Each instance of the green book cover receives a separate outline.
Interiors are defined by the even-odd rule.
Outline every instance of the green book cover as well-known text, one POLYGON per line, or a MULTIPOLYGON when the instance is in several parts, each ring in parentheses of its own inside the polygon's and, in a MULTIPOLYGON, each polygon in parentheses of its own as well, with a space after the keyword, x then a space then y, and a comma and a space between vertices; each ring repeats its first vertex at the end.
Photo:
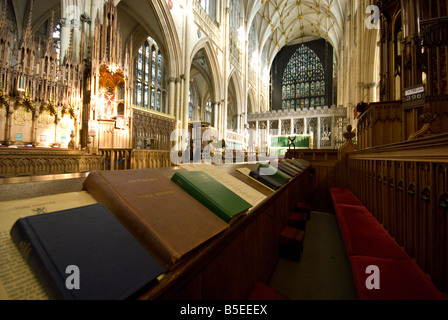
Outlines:
POLYGON ((310 162, 307 161, 303 159, 291 159, 292 161, 297 163, 301 166, 305 167, 306 168, 310 166, 310 162))
POLYGON ((287 162, 288 161, 283 160, 279 162, 281 163, 281 164, 285 166, 298 173, 300 173, 304 170, 299 169, 299 168, 292 165, 287 162))
POLYGON ((298 167, 299 168, 303 170, 304 170, 308 167, 303 163, 294 159, 290 159, 291 163, 298 167))
POLYGON ((268 175, 273 179, 282 184, 285 184, 290 181, 291 177, 272 166, 268 164, 260 164, 258 168, 258 171, 268 175))
POLYGON ((178 172, 173 175, 172 180, 193 197, 226 222, 230 224, 239 216, 252 207, 252 205, 246 201, 206 173, 201 171, 191 171, 189 172, 178 172))

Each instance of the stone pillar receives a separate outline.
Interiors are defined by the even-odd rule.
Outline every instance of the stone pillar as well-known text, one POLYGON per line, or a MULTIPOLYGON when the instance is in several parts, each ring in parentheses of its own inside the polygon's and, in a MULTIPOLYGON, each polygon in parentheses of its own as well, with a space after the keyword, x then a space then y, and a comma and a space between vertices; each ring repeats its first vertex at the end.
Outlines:
POLYGON ((217 102, 213 102, 214 117, 213 122, 213 127, 217 129, 218 129, 219 125, 218 126, 219 112, 219 104, 217 102))
POLYGON ((173 77, 170 77, 169 80, 169 90, 168 109, 168 114, 172 116, 175 116, 175 96, 176 84, 175 80, 177 80, 173 77))

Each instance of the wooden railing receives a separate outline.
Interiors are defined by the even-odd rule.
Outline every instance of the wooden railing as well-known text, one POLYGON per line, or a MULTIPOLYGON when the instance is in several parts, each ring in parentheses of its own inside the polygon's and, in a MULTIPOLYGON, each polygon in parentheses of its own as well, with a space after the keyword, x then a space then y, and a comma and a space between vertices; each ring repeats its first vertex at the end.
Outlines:
POLYGON ((146 150, 141 150, 133 149, 131 156, 131 168, 134 169, 155 168, 159 168, 172 167, 173 165, 171 159, 170 151, 146 150))
POLYGON ((100 170, 104 169, 104 161, 102 156, 90 155, 80 151, 74 151, 51 149, 32 149, 22 148, 18 149, 0 148, 0 177, 6 177, 4 178, 26 176, 48 175, 87 172, 94 170, 100 170))
POLYGON ((131 169, 131 159, 132 149, 100 149, 99 154, 104 157, 105 165, 105 170, 109 170, 113 171, 118 170, 126 170, 131 169))
POLYGON ((431 278, 440 290, 444 291, 448 289, 448 154, 448 134, 445 134, 408 142, 399 143, 352 153, 347 155, 347 173, 345 180, 364 205, 369 209, 410 256, 415 258, 420 267, 429 274, 431 278))
POLYGON ((142 169, 171 167, 172 166, 170 155, 170 151, 135 149, 101 149, 101 153, 105 158, 105 170, 119 170, 142 169))
POLYGON ((286 154, 286 158, 304 159, 310 161, 330 160, 334 161, 338 160, 338 150, 331 149, 325 150, 327 149, 321 149, 317 150, 311 149, 310 150, 306 149, 290 149, 292 150, 288 150, 286 154))

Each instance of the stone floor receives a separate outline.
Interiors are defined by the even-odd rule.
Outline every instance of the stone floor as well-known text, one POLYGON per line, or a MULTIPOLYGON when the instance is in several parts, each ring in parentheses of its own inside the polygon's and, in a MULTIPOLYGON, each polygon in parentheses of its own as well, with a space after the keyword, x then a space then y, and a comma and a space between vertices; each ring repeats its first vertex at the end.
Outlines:
POLYGON ((357 298, 350 265, 337 220, 335 215, 325 213, 313 212, 306 228, 306 237, 304 241, 304 249, 300 263, 284 259, 280 259, 276 269, 271 279, 270 286, 287 296, 293 300, 356 300, 357 298))

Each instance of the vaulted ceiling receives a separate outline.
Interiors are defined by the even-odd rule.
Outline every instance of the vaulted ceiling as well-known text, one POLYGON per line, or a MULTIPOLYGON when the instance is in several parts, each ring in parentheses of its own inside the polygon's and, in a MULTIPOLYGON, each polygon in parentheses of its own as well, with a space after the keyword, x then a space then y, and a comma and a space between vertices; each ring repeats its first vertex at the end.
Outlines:
MULTIPOLYGON (((272 61, 276 54, 285 46, 320 38, 326 39, 334 48, 337 53, 343 36, 344 18, 348 9, 348 0, 241 0, 244 12, 244 18, 249 30, 253 23, 257 32, 260 49, 266 48, 269 61, 272 61)), ((154 17, 152 11, 147 1, 123 0, 114 0, 119 6, 121 26, 124 40, 131 34, 136 35, 136 30, 141 30, 141 37, 136 42, 143 42, 148 33, 157 39, 161 32, 157 24, 151 23, 154 17), (142 22, 146 25, 141 28, 142 22)), ((61 0, 34 0, 33 15, 33 25, 38 26, 49 17, 54 9, 56 20, 60 17, 61 0)), ((8 0, 14 7, 18 24, 24 24, 29 6, 31 0, 8 0)))
POLYGON ((258 40, 261 47, 265 47, 271 59, 285 46, 320 38, 325 38, 334 48, 337 53, 343 34, 343 30, 344 16, 348 10, 347 6, 348 0, 242 0, 246 13, 246 15, 249 26, 254 23, 259 36, 258 40))

